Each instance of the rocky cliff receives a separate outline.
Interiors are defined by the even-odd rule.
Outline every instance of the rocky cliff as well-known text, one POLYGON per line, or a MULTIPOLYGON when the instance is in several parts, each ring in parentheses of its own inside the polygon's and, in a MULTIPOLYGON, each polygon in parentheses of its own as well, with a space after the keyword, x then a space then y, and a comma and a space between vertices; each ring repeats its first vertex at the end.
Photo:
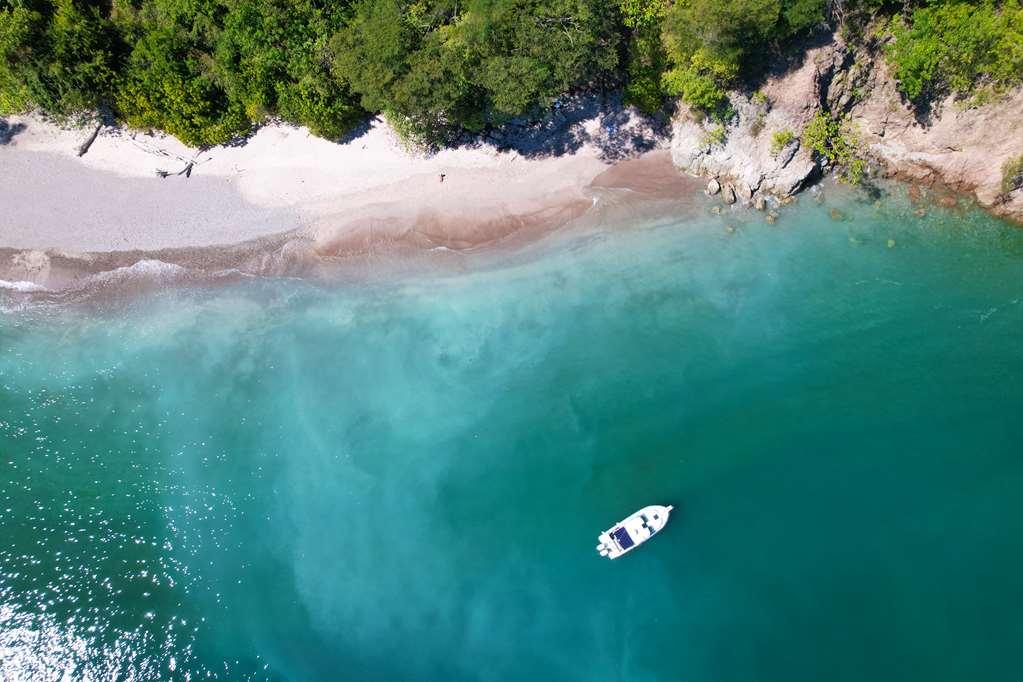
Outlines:
POLYGON ((723 130, 682 106, 673 124, 672 155, 675 165, 687 173, 710 178, 708 193, 722 192, 723 200, 762 205, 765 196, 787 197, 810 185, 829 169, 798 141, 804 126, 819 110, 848 118, 850 130, 860 150, 881 173, 929 185, 941 185, 976 198, 979 204, 1000 215, 1023 222, 1023 188, 1004 193, 1001 170, 1006 162, 1023 156, 1023 89, 994 102, 969 108, 951 98, 938 104, 925 121, 902 99, 886 64, 878 54, 850 48, 835 36, 825 43, 807 50, 800 60, 778 66, 755 97, 733 92, 730 99, 737 115, 723 130), (779 148, 774 134, 788 131, 794 139, 779 148))

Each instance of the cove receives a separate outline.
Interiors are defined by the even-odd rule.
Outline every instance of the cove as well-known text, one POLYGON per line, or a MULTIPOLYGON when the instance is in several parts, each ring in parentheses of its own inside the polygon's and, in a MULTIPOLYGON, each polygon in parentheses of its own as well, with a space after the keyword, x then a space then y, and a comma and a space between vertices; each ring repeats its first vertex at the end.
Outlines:
POLYGON ((900 194, 877 201, 836 193, 821 204, 807 196, 771 226, 754 214, 646 218, 550 238, 493 267, 333 285, 295 279, 254 279, 229 285, 187 284, 89 304, 10 305, 0 324, 0 678, 138 679, 567 680, 1005 680, 1017 668, 1023 555, 1023 232, 976 212, 929 209, 924 217, 900 194), (644 504, 676 506, 666 531, 621 561, 607 562, 593 551, 597 533, 644 504))

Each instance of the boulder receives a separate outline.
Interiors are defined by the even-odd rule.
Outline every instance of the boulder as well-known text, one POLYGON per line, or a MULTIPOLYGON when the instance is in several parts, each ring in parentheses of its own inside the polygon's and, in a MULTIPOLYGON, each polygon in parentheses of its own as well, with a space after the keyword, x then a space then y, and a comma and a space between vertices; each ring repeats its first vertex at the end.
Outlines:
POLYGON ((752 201, 753 195, 753 189, 747 182, 738 182, 736 188, 736 192, 738 196, 742 201, 747 203, 752 201))
POLYGON ((704 141, 704 132, 701 127, 691 120, 683 120, 676 125, 673 131, 671 151, 673 164, 683 171, 695 175, 700 175, 703 170, 703 162, 705 155, 709 150, 709 146, 704 141))
POLYGON ((818 168, 817 164, 804 153, 800 153, 799 157, 778 173, 774 179, 774 188, 776 193, 782 196, 788 196, 794 194, 807 185, 815 178, 818 168))
POLYGON ((736 203, 736 195, 735 190, 732 184, 728 183, 729 184, 724 185, 722 192, 722 198, 725 203, 730 205, 736 203))
POLYGON ((704 193, 708 196, 713 196, 717 194, 721 191, 721 186, 717 179, 711 179, 708 183, 704 193))

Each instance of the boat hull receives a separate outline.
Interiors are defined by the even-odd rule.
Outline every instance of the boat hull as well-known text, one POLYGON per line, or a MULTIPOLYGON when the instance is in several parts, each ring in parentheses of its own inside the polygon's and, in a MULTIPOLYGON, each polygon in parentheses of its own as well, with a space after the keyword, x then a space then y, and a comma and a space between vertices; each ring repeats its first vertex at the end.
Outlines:
POLYGON ((672 506, 651 505, 641 509, 613 526, 598 536, 599 543, 596 548, 599 554, 613 560, 631 551, 651 538, 664 528, 673 510, 672 506))

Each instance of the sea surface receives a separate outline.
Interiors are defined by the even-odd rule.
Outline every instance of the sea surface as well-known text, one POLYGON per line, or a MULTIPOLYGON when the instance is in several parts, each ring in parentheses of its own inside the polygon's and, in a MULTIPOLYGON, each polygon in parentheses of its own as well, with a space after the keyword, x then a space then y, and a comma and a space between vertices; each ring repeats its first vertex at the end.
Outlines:
POLYGON ((599 220, 479 264, 349 282, 272 278, 142 287, 72 301, 9 289, 0 294, 0 672, 1 680, 526 680, 739 682, 998 681, 1019 677, 1023 632, 1023 231, 971 210, 914 205, 897 189, 880 198, 828 188, 823 203, 808 195, 771 225, 754 212, 711 213, 709 202, 687 211, 599 220), (595 553, 596 534, 641 506, 658 503, 676 506, 665 532, 621 560, 610 562, 595 553))

